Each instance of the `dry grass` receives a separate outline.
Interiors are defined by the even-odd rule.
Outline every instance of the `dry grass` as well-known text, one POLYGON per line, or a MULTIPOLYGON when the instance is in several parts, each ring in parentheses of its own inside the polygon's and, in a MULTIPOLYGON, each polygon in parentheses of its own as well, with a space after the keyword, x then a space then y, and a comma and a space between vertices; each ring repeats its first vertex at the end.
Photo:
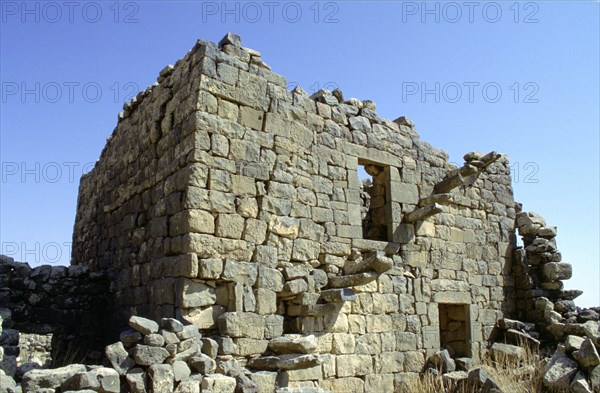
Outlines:
MULTIPOLYGON (((474 368, 481 367, 494 379, 504 393, 543 393, 542 380, 544 365, 539 356, 536 352, 528 350, 524 360, 520 362, 506 362, 503 364, 499 364, 488 358, 484 359, 483 364, 474 366, 474 368)), ((421 380, 411 386, 410 393, 477 393, 478 389, 470 388, 465 385, 457 388, 449 389, 445 387, 441 376, 435 377, 426 374, 421 380)))

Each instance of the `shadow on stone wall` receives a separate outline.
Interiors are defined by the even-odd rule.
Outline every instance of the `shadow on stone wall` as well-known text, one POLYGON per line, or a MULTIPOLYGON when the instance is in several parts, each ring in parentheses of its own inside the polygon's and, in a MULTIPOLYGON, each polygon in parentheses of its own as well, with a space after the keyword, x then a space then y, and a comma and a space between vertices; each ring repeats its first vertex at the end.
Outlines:
POLYGON ((52 367, 75 363, 100 364, 105 342, 105 314, 107 307, 108 280, 103 273, 93 273, 83 266, 56 266, 44 265, 32 268, 26 263, 16 262, 10 257, 0 256, 0 308, 10 310, 10 318, 2 323, 5 329, 12 329, 23 333, 52 334, 52 367))

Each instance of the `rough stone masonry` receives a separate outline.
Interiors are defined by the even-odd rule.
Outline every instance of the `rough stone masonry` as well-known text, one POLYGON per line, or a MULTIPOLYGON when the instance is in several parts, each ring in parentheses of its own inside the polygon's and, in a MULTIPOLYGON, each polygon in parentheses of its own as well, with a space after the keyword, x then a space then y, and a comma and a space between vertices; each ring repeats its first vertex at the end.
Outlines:
POLYGON ((235 360, 265 392, 277 387, 326 389, 336 392, 393 392, 416 378, 430 356, 445 348, 453 357, 478 360, 486 354, 498 321, 505 317, 526 318, 540 323, 549 318, 562 318, 553 303, 568 307, 577 293, 562 290, 562 280, 570 277, 570 265, 561 262, 555 244, 556 228, 548 227, 539 216, 523 212, 513 196, 508 159, 497 152, 466 154, 462 168, 449 164, 447 154, 420 140, 411 121, 403 116, 391 122, 377 115, 374 101, 343 98, 342 91, 321 90, 309 97, 299 86, 290 92, 283 77, 272 72, 257 51, 242 47, 240 37, 230 33, 218 44, 200 40, 185 57, 161 71, 156 83, 126 104, 95 168, 81 179, 74 235, 73 263, 110 277, 107 325, 113 326, 111 340, 134 314, 159 322, 169 317, 198 327, 203 337, 210 337, 215 358, 235 360), (517 249, 516 225, 524 236, 526 250, 517 249))

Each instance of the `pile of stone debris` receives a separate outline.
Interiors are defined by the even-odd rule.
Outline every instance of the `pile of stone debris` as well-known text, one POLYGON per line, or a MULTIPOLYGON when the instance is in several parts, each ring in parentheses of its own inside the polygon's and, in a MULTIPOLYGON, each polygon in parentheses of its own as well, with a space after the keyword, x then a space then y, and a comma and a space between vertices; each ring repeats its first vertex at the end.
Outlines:
MULTIPOLYGON (((491 346, 488 359, 499 367, 510 367, 513 374, 523 381, 533 378, 539 378, 535 368, 541 369, 543 391, 550 393, 600 393, 600 308, 577 309, 577 323, 568 324, 568 334, 563 336, 562 340, 556 341, 550 333, 556 330, 548 326, 545 332, 541 332, 536 324, 507 319, 500 320, 497 325, 499 332, 497 341, 491 346)), ((440 381, 440 388, 444 393, 463 392, 488 393, 501 393, 502 391, 497 382, 482 368, 473 368, 472 358, 456 358, 447 348, 437 352, 429 358, 422 376, 440 381)))
POLYGON ((441 377, 442 385, 445 393, 462 392, 485 393, 503 393, 496 381, 482 367, 472 368, 472 358, 453 358, 447 348, 437 352, 428 359, 425 372, 422 374, 423 378, 431 378, 435 379, 441 377))
MULTIPOLYGON (((567 329, 569 333, 563 336, 557 342, 553 339, 540 341, 539 338, 546 332, 536 332, 536 325, 507 319, 501 320, 498 324, 503 333, 503 343, 494 343, 491 349, 491 354, 495 361, 510 362, 516 365, 525 360, 526 356, 534 356, 539 353, 542 357, 550 349, 554 349, 550 357, 541 360, 543 371, 543 385, 549 392, 594 393, 600 392, 600 316, 595 309, 578 310, 578 322, 568 323, 567 329)), ((547 333, 555 331, 551 326, 546 326, 547 333)), ((524 369, 522 373, 531 375, 533 371, 524 369)))
MULTIPOLYGON (((0 393, 14 393, 97 392, 116 393, 127 391, 134 393, 150 392, 201 393, 232 393, 236 392, 253 393, 275 389, 274 373, 264 372, 256 372, 249 378, 250 373, 238 365, 234 359, 226 356, 221 356, 217 359, 219 345, 214 339, 202 337, 196 325, 184 325, 176 319, 166 318, 162 319, 160 327, 155 321, 135 316, 129 319, 130 328, 122 332, 119 341, 106 347, 106 366, 88 366, 76 364, 54 369, 34 369, 24 374, 20 386, 9 376, 0 373, 0 393)), ((326 393, 324 389, 316 388, 290 389, 281 387, 276 393, 326 393)), ((284 346, 288 344, 301 347, 308 345, 310 349, 316 349, 316 340, 312 340, 315 348, 311 347, 310 342, 279 343, 284 346)), ((303 337, 304 342, 311 337, 303 337)))

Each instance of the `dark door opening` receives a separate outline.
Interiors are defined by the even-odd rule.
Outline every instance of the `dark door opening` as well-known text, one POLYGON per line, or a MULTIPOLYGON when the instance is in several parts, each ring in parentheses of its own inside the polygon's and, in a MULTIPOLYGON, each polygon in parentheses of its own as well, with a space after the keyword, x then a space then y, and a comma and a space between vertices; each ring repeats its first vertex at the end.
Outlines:
POLYGON ((469 328, 469 307, 465 304, 439 304, 440 340, 441 347, 447 349, 455 357, 471 357, 471 350, 469 328))

